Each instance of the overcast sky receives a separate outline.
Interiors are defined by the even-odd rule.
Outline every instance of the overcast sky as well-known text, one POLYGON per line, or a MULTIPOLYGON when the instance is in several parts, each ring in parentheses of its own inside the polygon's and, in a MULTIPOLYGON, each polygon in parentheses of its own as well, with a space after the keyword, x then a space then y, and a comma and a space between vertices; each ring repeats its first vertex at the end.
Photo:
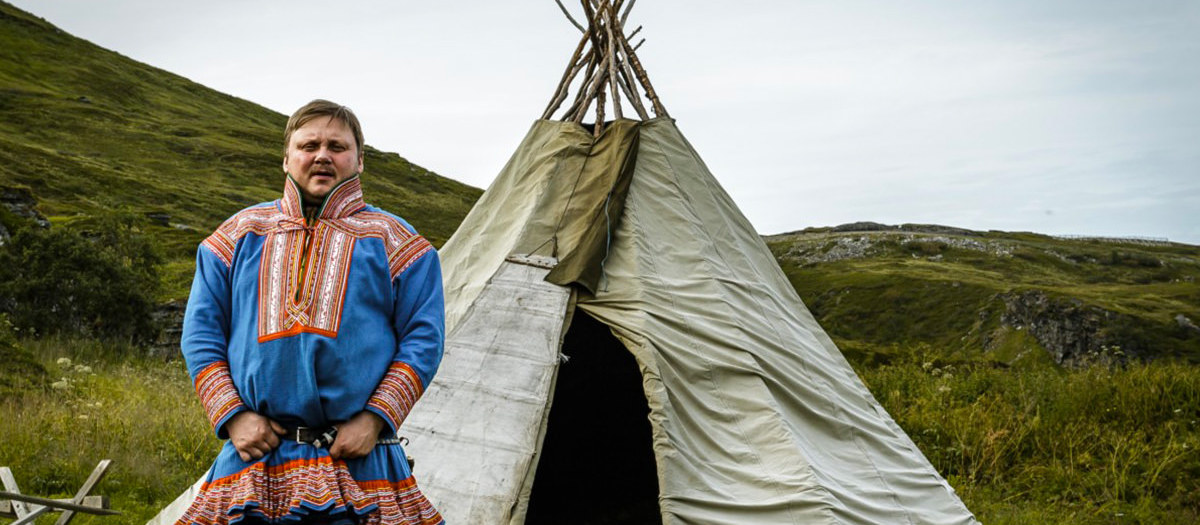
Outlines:
MULTIPOLYGON (((1053 234, 1162 237, 1200 245, 1200 2, 1183 0, 953 1, 639 0, 627 27, 642 25, 647 42, 638 52, 668 111, 761 234, 858 221, 936 223, 978 229, 1019 230, 1053 234)), ((313 98, 328 98, 352 107, 362 120, 368 142, 449 177, 486 188, 547 103, 579 36, 551 0, 353 1, 8 0, 79 37, 285 114, 313 98)))

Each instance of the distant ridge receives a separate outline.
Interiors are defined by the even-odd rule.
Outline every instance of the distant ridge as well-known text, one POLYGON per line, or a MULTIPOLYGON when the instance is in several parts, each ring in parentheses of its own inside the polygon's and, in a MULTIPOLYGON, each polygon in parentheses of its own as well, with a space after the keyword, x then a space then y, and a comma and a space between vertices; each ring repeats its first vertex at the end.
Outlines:
MULTIPOLYGON (((983 232, 945 225, 904 223, 900 225, 890 225, 868 221, 860 221, 828 227, 809 227, 802 230, 798 230, 769 235, 764 237, 774 238, 800 234, 828 232, 842 233, 847 232, 890 232, 939 233, 970 236, 981 236, 983 232)), ((1105 236, 1070 234, 1055 234, 1045 236, 1066 240, 1077 240, 1146 245, 1156 245, 1185 244, 1173 242, 1164 237, 1132 236, 1105 236)), ((999 230, 990 230, 995 233, 999 230)))
POLYGON ((1052 236, 1027 232, 975 231, 940 225, 908 224, 893 226, 870 222, 857 222, 831 227, 817 227, 764 237, 780 264, 802 298, 848 357, 862 361, 888 361, 898 349, 923 345, 940 358, 972 361, 980 358, 1010 365, 1041 359, 1066 367, 1173 357, 1200 363, 1200 247, 1151 238, 1070 236, 1052 236))

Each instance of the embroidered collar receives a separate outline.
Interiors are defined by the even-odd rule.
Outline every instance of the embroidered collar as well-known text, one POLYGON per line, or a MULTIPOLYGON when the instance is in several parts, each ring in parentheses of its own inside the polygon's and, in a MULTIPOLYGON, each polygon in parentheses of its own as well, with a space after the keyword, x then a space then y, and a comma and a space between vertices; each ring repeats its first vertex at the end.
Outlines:
MULTIPOLYGON (((347 217, 361 210, 366 206, 363 200, 361 184, 359 175, 354 175, 338 184, 328 193, 319 207, 316 215, 317 219, 337 219, 347 217)), ((304 220, 302 195, 298 184, 289 174, 286 178, 283 196, 278 202, 279 209, 288 216, 304 220)))

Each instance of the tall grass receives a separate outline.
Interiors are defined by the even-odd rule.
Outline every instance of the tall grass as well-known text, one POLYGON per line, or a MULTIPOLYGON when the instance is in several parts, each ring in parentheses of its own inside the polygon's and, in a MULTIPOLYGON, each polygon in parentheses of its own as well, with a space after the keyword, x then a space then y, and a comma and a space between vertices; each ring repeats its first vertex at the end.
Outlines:
MULTIPOLYGON (((1200 523, 1200 366, 1167 362, 1067 371, 1044 365, 1021 370, 978 364, 946 364, 917 349, 912 357, 858 370, 875 395, 984 524, 1163 524, 1200 523)), ((141 358, 129 347, 71 340, 25 340, 24 347, 50 371, 52 387, 31 389, 0 400, 0 465, 12 466, 24 492, 44 496, 69 497, 101 458, 115 460, 109 475, 96 489, 125 514, 112 518, 78 517, 78 523, 143 524, 206 470, 218 448, 181 362, 141 358)))
MULTIPOLYGON (((133 352, 128 347, 73 340, 25 341, 24 345, 51 373, 51 386, 0 399, 0 465, 11 467, 23 493, 40 496, 71 497, 100 459, 114 459, 106 477, 93 492, 110 497, 112 507, 123 512, 122 516, 100 518, 78 515, 74 523, 130 524, 146 522, 208 468, 221 443, 212 435, 181 361, 131 359, 133 352)), ((39 523, 53 523, 53 517, 43 517, 39 523)))
POLYGON ((1200 523, 1200 367, 1166 362, 1133 365, 1119 369, 1093 368, 1075 372, 1050 368, 1022 371, 978 365, 939 366, 938 362, 915 360, 860 371, 871 390, 983 522, 993 524, 1062 523, 1076 524, 1125 523, 1200 523))

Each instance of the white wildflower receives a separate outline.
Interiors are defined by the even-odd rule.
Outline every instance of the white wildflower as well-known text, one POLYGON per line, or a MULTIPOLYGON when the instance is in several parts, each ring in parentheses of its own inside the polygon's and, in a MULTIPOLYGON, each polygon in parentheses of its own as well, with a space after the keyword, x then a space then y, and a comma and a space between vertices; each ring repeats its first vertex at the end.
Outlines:
POLYGON ((71 361, 69 358, 65 357, 61 357, 56 360, 56 364, 59 366, 65 367, 69 367, 71 365, 71 361))
POLYGON ((65 377, 49 385, 54 389, 65 389, 69 387, 69 382, 65 377))

